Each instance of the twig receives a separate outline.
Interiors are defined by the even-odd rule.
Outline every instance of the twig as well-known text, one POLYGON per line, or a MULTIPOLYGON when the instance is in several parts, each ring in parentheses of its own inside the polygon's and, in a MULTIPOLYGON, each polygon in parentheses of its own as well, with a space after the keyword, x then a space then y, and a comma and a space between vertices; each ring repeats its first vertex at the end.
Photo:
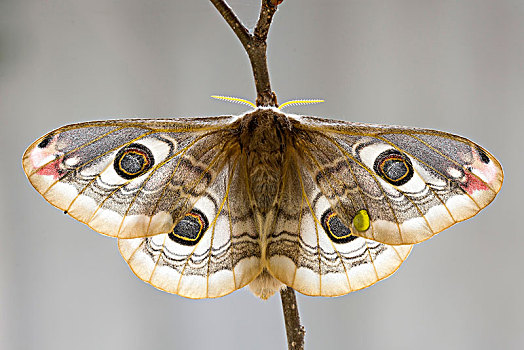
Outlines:
MULTIPOLYGON (((253 34, 250 34, 246 27, 242 24, 231 8, 227 4, 224 0, 210 0, 237 36, 245 49, 249 57, 253 72, 257 94, 256 103, 257 106, 278 106, 275 92, 271 90, 266 51, 267 51, 267 39, 271 23, 278 6, 283 0, 262 0, 261 8, 259 18, 253 34)), ((288 287, 280 292, 284 316, 289 350, 304 350, 304 343, 305 329, 300 323, 300 319, 294 290, 288 287)))
POLYGON ((250 59, 254 76, 255 84, 257 91, 257 97, 256 102, 257 106, 278 106, 276 95, 271 89, 266 53, 267 51, 267 38, 272 19, 277 9, 277 6, 271 4, 270 0, 262 0, 261 10, 260 12, 259 19, 255 28, 253 37, 251 35, 251 45, 246 49, 250 59))
POLYGON ((281 298, 285 321, 286 331, 288 343, 288 350, 304 350, 304 341, 305 331, 304 327, 300 323, 300 319, 296 300, 295 293, 293 289, 288 287, 280 292, 281 298))
POLYGON ((225 1, 221 0, 210 0, 211 2, 229 25, 235 33, 245 48, 250 39, 250 35, 248 30, 240 21, 233 11, 225 1))
POLYGON ((260 15, 253 35, 246 28, 240 21, 233 11, 224 0, 210 0, 215 7, 232 29, 244 47, 249 57, 252 68, 257 93, 256 106, 278 106, 275 93, 271 90, 266 52, 267 50, 267 37, 273 16, 277 9, 277 5, 273 5, 271 0, 262 0, 260 15))

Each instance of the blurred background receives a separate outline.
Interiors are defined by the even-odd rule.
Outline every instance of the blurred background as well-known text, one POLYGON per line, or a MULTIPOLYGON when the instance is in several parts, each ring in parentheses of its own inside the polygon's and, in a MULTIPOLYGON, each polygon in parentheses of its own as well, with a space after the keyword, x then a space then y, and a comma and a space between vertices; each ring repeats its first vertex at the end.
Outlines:
MULTIPOLYGON (((100 235, 51 206, 32 189, 21 168, 21 153, 38 137, 62 124, 119 117, 203 116, 244 113, 246 107, 210 100, 210 94, 230 95, 255 100, 255 89, 248 59, 236 37, 208 0, 177 1, 173 0, 0 0, 0 236, 0 349, 285 349, 286 341, 279 296, 261 302, 245 289, 215 300, 191 300, 161 292, 136 278, 119 255, 115 240, 100 235)), ((466 136, 491 151, 504 166, 506 178, 501 192, 491 205, 474 218, 453 227, 414 248, 412 254, 395 275, 367 289, 338 298, 297 297, 309 349, 522 349, 524 341, 524 308, 522 202, 522 137, 524 106, 524 2, 520 0, 464 1, 285 0, 278 10, 270 31, 268 55, 272 86, 281 102, 297 98, 325 98, 325 104, 293 108, 288 111, 355 121, 435 128, 466 136)), ((255 25, 259 9, 259 0, 230 0, 230 4, 248 27, 255 25)))

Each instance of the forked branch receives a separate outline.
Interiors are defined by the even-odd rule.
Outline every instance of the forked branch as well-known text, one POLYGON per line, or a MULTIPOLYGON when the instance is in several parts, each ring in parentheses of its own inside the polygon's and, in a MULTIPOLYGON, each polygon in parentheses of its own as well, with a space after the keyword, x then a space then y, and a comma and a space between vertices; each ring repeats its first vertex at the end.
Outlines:
POLYGON ((271 89, 266 55, 267 47, 267 38, 270 26, 278 5, 273 5, 272 2, 279 3, 272 0, 262 0, 262 3, 258 22, 252 35, 249 31, 241 22, 224 0, 210 0, 222 16, 232 29, 242 44, 249 57, 253 73, 257 95, 256 102, 256 106, 278 106, 275 93, 271 89))
MULTIPOLYGON (((271 88, 268 68, 267 63, 267 39, 271 23, 278 6, 283 0, 262 0, 261 8, 259 18, 252 35, 249 31, 241 22, 231 8, 222 0, 210 0, 237 36, 245 49, 249 57, 253 72, 257 94, 256 103, 257 106, 271 106, 278 107, 276 95, 271 88)), ((291 288, 286 288, 280 292, 283 309, 288 345, 288 350, 304 350, 304 343, 305 329, 300 323, 300 319, 294 290, 291 288)))

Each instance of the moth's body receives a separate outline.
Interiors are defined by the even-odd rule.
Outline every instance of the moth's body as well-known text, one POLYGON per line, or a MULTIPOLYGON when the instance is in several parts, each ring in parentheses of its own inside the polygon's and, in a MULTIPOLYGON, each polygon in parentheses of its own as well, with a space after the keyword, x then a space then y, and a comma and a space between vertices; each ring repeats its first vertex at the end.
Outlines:
MULTIPOLYGON (((246 115, 240 120, 239 131, 240 159, 242 171, 246 173, 247 181, 246 191, 249 195, 250 202, 256 217, 256 222, 259 229, 262 261, 266 261, 265 254, 268 234, 273 229, 278 205, 279 193, 282 189, 283 175, 286 170, 290 157, 289 152, 293 152, 292 145, 291 123, 285 115, 269 108, 267 109, 260 109, 246 115)), ((254 281, 250 283, 250 288, 254 294, 264 299, 268 298, 284 285, 273 277, 264 265, 263 270, 254 281)))
POLYGON ((286 165, 286 153, 290 151, 290 136, 291 126, 286 116, 271 109, 260 109, 245 116, 240 120, 239 133, 239 141, 242 167, 248 176, 248 192, 251 203, 260 215, 265 215, 275 208, 284 170, 286 165))
POLYGON ((285 284, 307 295, 337 296, 366 287, 392 274, 407 257, 413 244, 423 241, 455 223, 471 217, 491 202, 502 185, 502 168, 495 158, 476 144, 461 137, 433 130, 361 124, 285 114, 274 108, 257 108, 243 115, 202 118, 145 119, 90 122, 62 127, 44 136, 31 145, 23 156, 23 167, 31 183, 49 202, 100 233, 118 238, 120 252, 136 275, 159 289, 191 298, 219 297, 249 284, 254 293, 265 300, 285 284))

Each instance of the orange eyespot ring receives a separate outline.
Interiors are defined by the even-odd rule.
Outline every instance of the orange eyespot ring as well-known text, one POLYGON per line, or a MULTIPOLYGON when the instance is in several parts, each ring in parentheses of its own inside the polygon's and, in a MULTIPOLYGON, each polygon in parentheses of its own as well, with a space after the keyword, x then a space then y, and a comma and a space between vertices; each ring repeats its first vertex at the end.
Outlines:
POLYGON ((189 213, 184 216, 175 226, 172 231, 168 236, 170 239, 180 244, 190 246, 196 245, 201 239, 207 230, 209 225, 206 216, 202 212, 197 209, 192 209, 189 213))
POLYGON ((412 177, 414 173, 410 158, 404 154, 395 149, 390 149, 381 153, 375 160, 374 167, 375 172, 382 178, 389 183, 396 186, 400 186, 408 182, 412 177))
POLYGON ((139 176, 150 170, 154 163, 154 158, 152 152, 146 146, 137 143, 133 143, 121 149, 115 157, 114 164, 114 168, 118 175, 125 179, 130 180, 139 176))
POLYGON ((357 237, 353 235, 350 228, 344 225, 336 213, 330 208, 323 214, 321 220, 321 224, 324 230, 330 239, 335 243, 346 243, 351 241, 357 238, 357 237))

